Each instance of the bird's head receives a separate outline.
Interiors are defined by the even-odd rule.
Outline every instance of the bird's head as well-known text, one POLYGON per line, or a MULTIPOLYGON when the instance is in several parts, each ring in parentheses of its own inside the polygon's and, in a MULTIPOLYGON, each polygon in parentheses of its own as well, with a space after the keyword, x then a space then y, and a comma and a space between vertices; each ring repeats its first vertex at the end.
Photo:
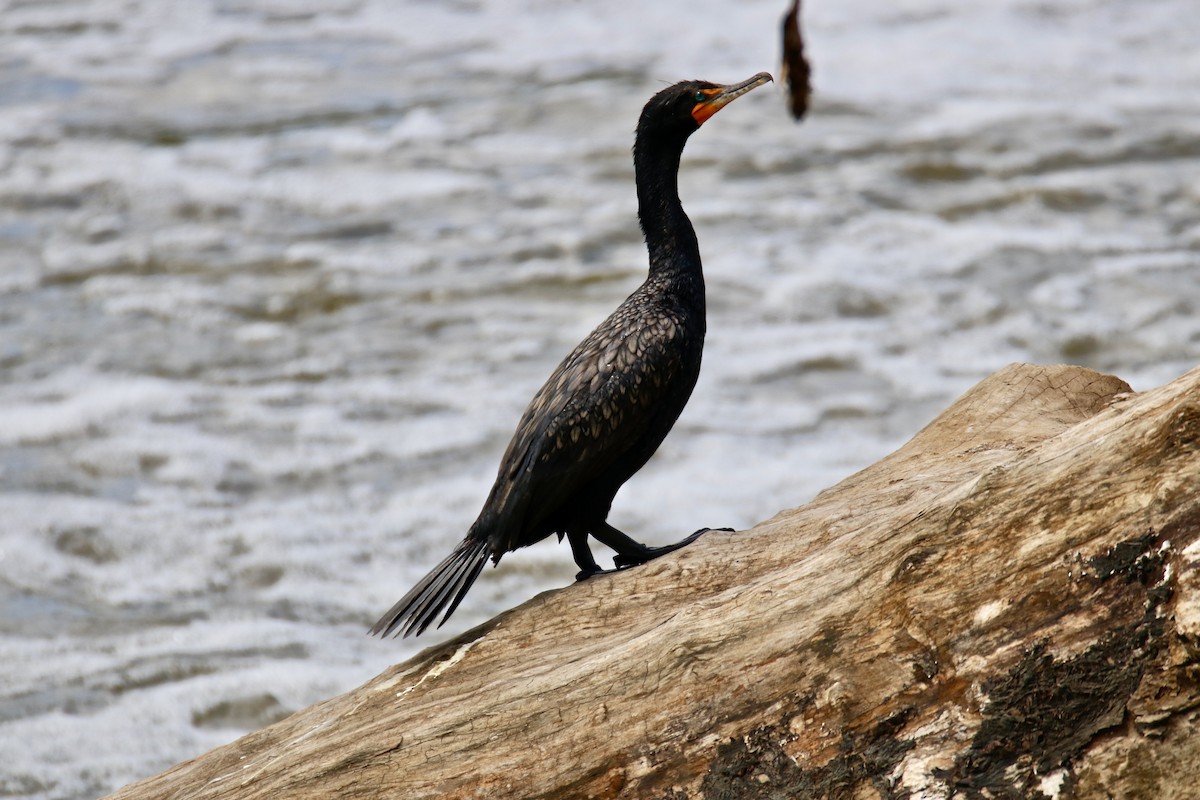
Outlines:
POLYGON ((661 138, 686 138, 718 111, 730 102, 745 93, 772 80, 771 74, 761 72, 742 82, 730 85, 723 85, 697 80, 679 82, 659 92, 648 101, 643 110, 638 125, 638 135, 649 135, 661 138))

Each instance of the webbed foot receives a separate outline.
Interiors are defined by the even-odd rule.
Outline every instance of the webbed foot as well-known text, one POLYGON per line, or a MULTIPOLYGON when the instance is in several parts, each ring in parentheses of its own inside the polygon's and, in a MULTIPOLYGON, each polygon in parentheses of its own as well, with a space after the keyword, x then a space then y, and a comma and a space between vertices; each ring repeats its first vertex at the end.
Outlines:
POLYGON ((597 568, 580 570, 575 577, 576 582, 579 582, 595 576, 614 573, 620 570, 618 569, 609 569, 607 570, 596 567, 597 568))
POLYGON ((682 540, 673 544, 659 547, 644 547, 636 553, 631 552, 619 553, 613 558, 616 569, 620 570, 645 563, 656 558, 687 546, 706 533, 714 530, 732 532, 732 528, 706 528, 698 530, 682 540))

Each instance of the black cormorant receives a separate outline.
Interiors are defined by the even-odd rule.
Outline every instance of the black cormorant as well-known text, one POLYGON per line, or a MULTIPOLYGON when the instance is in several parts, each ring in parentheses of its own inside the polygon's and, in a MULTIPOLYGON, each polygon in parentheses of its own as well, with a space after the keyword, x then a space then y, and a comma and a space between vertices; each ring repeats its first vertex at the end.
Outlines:
POLYGON ((731 100, 771 80, 768 73, 760 73, 734 86, 687 80, 660 91, 645 105, 638 123, 633 153, 639 206, 638 215, 650 255, 647 280, 565 358, 529 404, 502 459, 496 481, 480 514, 461 543, 376 623, 370 633, 386 635, 394 631, 420 635, 445 608, 442 623, 452 614, 486 563, 553 534, 567 537, 582 580, 601 571, 589 550, 589 534, 616 551, 617 568, 640 564, 690 543, 707 528, 671 545, 648 548, 605 522, 618 489, 649 460, 682 412, 699 375, 705 330, 705 289, 696 235, 678 197, 677 178, 682 150, 689 136, 731 100))

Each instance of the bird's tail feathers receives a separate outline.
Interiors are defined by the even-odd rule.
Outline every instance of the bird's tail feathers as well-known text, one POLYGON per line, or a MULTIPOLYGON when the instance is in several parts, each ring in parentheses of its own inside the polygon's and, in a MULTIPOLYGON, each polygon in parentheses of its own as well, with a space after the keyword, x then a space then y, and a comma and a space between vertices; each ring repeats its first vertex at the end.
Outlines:
POLYGON ((371 635, 387 636, 395 631, 398 635, 403 628, 403 637, 422 634, 447 605, 438 627, 445 623, 465 596, 486 563, 490 549, 487 542, 468 537, 461 542, 450 555, 435 567, 386 613, 378 621, 370 630, 371 635))

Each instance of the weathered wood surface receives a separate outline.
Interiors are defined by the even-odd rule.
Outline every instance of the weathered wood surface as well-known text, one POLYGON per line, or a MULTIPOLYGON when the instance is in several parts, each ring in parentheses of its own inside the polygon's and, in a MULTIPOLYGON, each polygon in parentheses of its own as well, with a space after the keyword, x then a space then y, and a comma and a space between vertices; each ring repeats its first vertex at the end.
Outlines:
POLYGON ((443 646, 430 649, 360 687, 117 793, 120 798, 710 797, 714 798, 839 797, 1194 797, 1200 769, 1200 438, 1200 369, 1156 390, 1133 395, 1121 380, 1080 368, 1015 365, 982 382, 897 452, 798 507, 742 533, 710 533, 689 548, 639 568, 546 593, 443 646))

